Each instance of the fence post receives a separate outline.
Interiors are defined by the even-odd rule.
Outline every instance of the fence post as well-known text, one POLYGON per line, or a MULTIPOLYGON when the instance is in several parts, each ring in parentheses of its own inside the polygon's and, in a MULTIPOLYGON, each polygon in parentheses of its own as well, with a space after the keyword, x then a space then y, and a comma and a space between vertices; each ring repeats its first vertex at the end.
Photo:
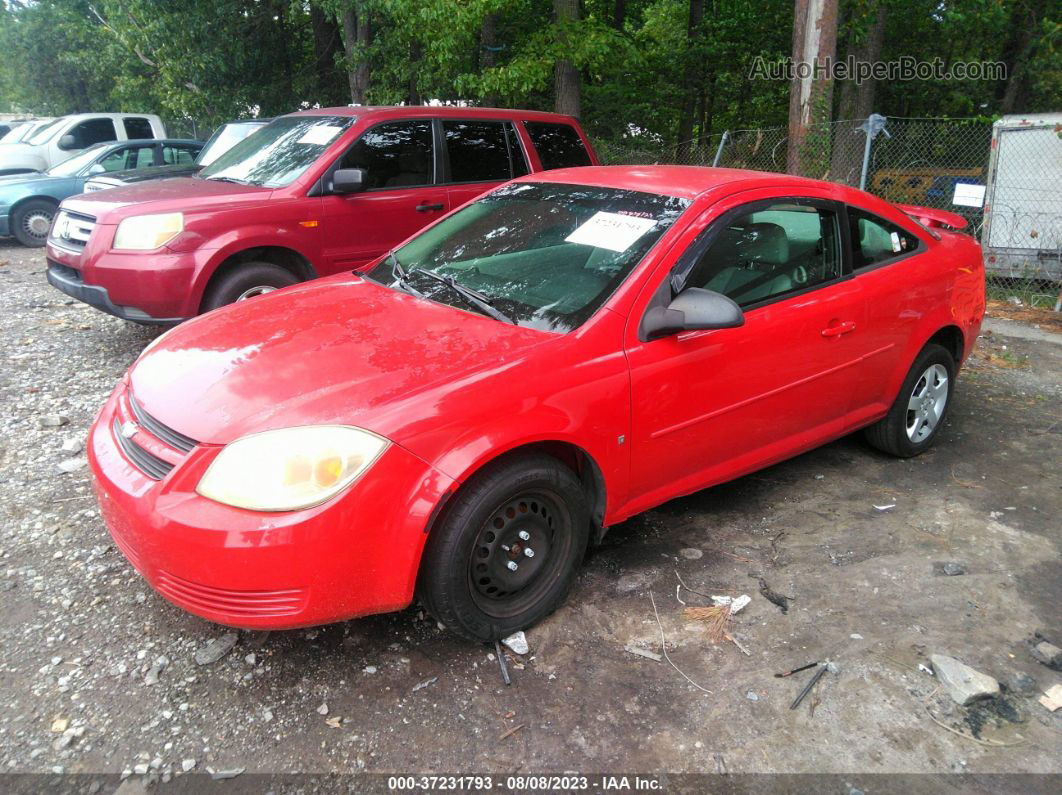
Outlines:
POLYGON ((865 134, 865 140, 863 157, 860 180, 860 190, 865 190, 868 174, 870 153, 873 140, 879 132, 884 133, 887 138, 891 137, 885 127, 887 118, 879 114, 873 113, 864 121, 860 128, 865 134))
POLYGON ((729 135, 729 130, 725 130, 723 132, 713 160, 712 167, 718 167, 723 151, 729 135))

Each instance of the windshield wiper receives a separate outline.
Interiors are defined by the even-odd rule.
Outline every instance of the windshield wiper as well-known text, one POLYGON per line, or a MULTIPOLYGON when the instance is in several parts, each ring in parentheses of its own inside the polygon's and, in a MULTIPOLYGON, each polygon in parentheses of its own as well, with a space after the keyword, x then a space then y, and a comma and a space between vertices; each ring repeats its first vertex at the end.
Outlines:
POLYGON ((217 176, 210 176, 202 178, 204 179, 212 181, 219 181, 242 185, 249 185, 254 184, 252 182, 231 177, 217 176))
POLYGON ((477 308, 484 314, 496 320, 514 325, 518 325, 516 320, 494 307, 490 298, 484 294, 458 282, 454 278, 441 275, 418 267, 414 267, 405 272, 407 276, 413 273, 422 274, 446 286, 462 297, 469 303, 477 308))
POLYGON ((417 297, 426 298, 423 294, 410 285, 408 281, 408 274, 404 267, 402 266, 395 253, 391 251, 388 256, 392 263, 392 276, 404 291, 417 297))

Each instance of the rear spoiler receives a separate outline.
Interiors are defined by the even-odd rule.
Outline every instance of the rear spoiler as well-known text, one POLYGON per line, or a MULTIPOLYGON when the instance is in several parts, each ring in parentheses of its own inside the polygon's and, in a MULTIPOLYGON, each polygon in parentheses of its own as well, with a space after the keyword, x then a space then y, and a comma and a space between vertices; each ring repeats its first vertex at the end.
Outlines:
POLYGON ((897 208, 923 225, 928 228, 947 228, 959 230, 965 228, 968 224, 967 219, 960 215, 943 210, 914 205, 900 204, 894 204, 897 208))

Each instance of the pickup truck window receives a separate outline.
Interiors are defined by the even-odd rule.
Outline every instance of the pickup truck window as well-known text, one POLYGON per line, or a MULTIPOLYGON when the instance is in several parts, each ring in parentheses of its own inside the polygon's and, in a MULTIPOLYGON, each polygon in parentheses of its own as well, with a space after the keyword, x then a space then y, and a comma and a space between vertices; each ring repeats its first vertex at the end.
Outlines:
POLYGON ((341 136, 357 119, 352 116, 315 116, 288 116, 277 119, 234 146, 215 160, 199 174, 204 178, 270 187, 286 186, 303 174, 337 138, 341 136))
POLYGON ((25 142, 31 145, 39 145, 48 141, 58 130, 64 121, 62 116, 41 127, 29 137, 25 142))
POLYGON ((433 181, 433 154, 431 122, 426 120, 414 121, 387 123, 376 126, 365 132, 343 156, 339 168, 364 168, 368 173, 367 190, 431 185, 433 181))
POLYGON ((109 117, 88 119, 81 122, 69 130, 69 134, 74 137, 75 143, 72 149, 82 149, 97 143, 117 140, 117 136, 114 123, 109 117))
POLYGON ((539 155, 543 170, 581 166, 588 166, 592 164, 590 157, 581 139, 575 129, 571 125, 557 123, 525 122, 525 127, 539 155))
POLYGON ((142 117, 127 117, 123 119, 124 128, 128 139, 152 139, 155 137, 149 119, 142 117))

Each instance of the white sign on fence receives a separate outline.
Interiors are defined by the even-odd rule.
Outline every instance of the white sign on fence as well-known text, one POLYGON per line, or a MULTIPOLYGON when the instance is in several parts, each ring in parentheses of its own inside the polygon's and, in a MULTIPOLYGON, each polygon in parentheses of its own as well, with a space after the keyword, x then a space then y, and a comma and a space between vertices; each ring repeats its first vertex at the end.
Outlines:
POLYGON ((952 203, 956 205, 979 208, 983 206, 984 202, 986 187, 982 185, 959 182, 955 184, 952 203))

